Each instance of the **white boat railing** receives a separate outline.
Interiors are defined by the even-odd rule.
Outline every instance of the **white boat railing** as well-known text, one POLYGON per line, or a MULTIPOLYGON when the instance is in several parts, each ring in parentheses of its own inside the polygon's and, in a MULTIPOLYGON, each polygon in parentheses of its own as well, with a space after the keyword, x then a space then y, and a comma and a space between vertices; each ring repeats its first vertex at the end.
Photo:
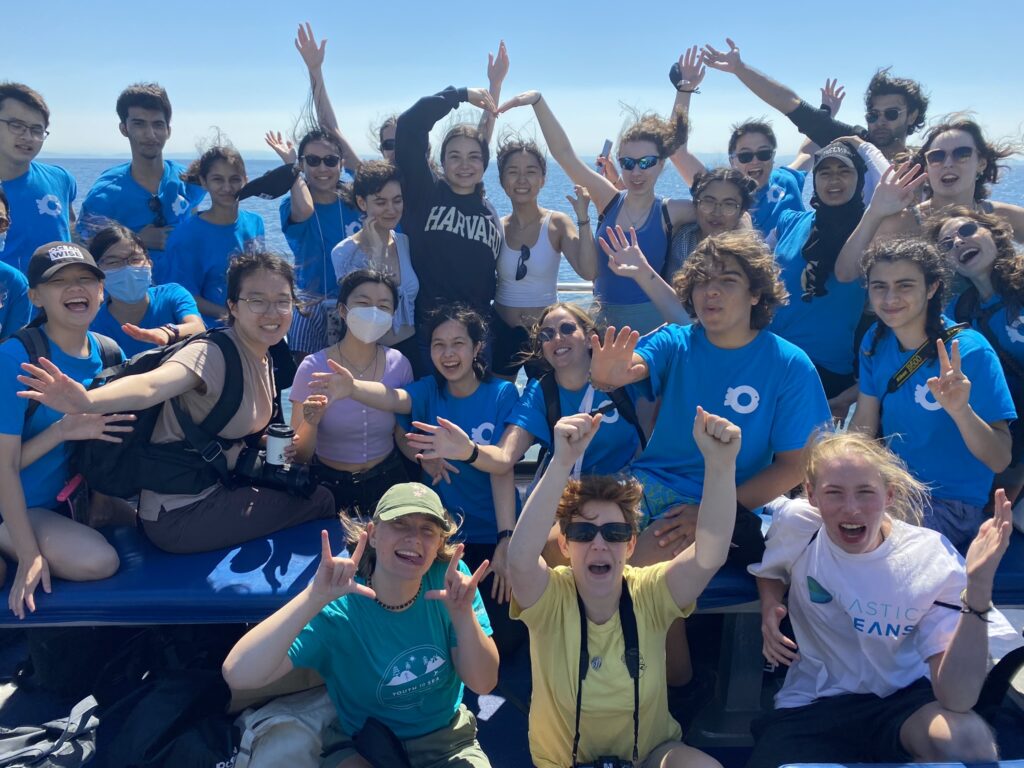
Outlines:
POLYGON ((593 287, 592 282, 557 282, 557 291, 560 293, 592 293, 593 287))

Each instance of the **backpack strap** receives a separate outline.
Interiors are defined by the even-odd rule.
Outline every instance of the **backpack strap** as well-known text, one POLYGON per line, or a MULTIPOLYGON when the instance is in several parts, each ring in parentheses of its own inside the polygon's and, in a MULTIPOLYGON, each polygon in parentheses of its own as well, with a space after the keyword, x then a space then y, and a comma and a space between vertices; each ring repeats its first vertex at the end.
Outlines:
POLYGON ((599 233, 605 219, 610 211, 624 195, 625 193, 619 190, 599 214, 596 224, 595 232, 599 233))
POLYGON ((668 198, 662 198, 660 207, 663 225, 663 228, 666 234, 666 245, 664 261, 662 266, 661 277, 671 284, 671 275, 664 274, 668 271, 670 262, 672 238, 673 238, 673 227, 669 211, 668 198))
POLYGON ((647 444, 647 438, 639 423, 634 402, 624 387, 619 387, 606 393, 614 405, 621 417, 634 426, 639 438, 641 447, 641 451, 646 450, 647 444))
POLYGON ((550 432, 552 436, 552 444, 553 446, 554 428, 556 423, 561 417, 561 412, 559 392, 558 386, 553 372, 550 371, 545 373, 538 379, 544 400, 546 421, 550 432))
MULTIPOLYGON (((50 346, 48 338, 39 326, 26 326, 15 331, 10 338, 18 340, 24 347, 28 355, 28 362, 33 365, 37 365, 41 357, 50 358, 50 346)), ((27 426, 40 405, 39 401, 30 400, 25 412, 24 425, 27 426)))
POLYGON ((90 335, 97 345, 100 353, 101 363, 103 370, 97 375, 96 380, 104 380, 110 378, 124 362, 124 355, 122 350, 115 340, 109 337, 95 332, 90 332, 90 335))

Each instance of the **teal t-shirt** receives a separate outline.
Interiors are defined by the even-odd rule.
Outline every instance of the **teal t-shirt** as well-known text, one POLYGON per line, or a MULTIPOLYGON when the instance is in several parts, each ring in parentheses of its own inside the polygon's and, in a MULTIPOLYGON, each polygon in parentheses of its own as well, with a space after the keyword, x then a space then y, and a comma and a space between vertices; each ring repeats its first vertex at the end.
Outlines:
MULTIPOLYGON (((393 613, 367 598, 349 594, 329 604, 303 628, 287 652, 294 666, 315 669, 323 678, 344 732, 354 736, 371 716, 382 722, 403 740, 419 737, 448 725, 463 700, 463 684, 454 666, 451 650, 457 646, 456 635, 443 602, 422 597, 430 590, 443 588, 448 563, 436 561, 424 576, 421 593, 409 609, 393 613)), ((478 590, 473 601, 473 611, 486 636, 492 635, 491 625, 478 590)), ((460 562, 458 570, 469 575, 468 568, 460 562)))

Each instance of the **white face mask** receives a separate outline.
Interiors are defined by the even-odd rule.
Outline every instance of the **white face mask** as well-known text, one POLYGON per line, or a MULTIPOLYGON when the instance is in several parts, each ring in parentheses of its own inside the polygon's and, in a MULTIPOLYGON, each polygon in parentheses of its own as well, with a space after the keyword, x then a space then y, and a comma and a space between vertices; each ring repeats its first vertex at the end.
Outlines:
POLYGON ((355 307, 349 309, 345 318, 346 325, 356 338, 365 343, 372 343, 377 341, 392 328, 393 314, 376 307, 355 307))

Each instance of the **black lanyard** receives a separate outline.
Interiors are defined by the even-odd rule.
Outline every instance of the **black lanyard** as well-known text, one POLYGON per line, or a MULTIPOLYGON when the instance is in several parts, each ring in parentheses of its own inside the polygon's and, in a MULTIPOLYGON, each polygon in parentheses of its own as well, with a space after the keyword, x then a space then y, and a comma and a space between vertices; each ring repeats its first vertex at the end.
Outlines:
MULTIPOLYGON (((624 639, 625 650, 624 659, 629 674, 633 681, 634 700, 633 707, 633 742, 632 761, 634 765, 639 765, 638 750, 640 654, 639 648, 638 632, 633 603, 625 577, 623 579, 618 611, 624 639)), ((572 767, 576 767, 579 741, 583 686, 590 664, 588 645, 588 624, 584 605, 577 590, 576 594, 579 611, 581 636, 575 721, 575 731, 572 753, 572 767)))
MULTIPOLYGON (((930 356, 924 355, 927 350, 935 347, 935 340, 928 339, 917 348, 912 356, 906 360, 902 366, 895 372, 889 380, 883 397, 894 392, 918 371, 930 356)), ((944 330, 942 340, 944 344, 954 337, 962 330, 967 327, 966 323, 952 326, 944 330)))

